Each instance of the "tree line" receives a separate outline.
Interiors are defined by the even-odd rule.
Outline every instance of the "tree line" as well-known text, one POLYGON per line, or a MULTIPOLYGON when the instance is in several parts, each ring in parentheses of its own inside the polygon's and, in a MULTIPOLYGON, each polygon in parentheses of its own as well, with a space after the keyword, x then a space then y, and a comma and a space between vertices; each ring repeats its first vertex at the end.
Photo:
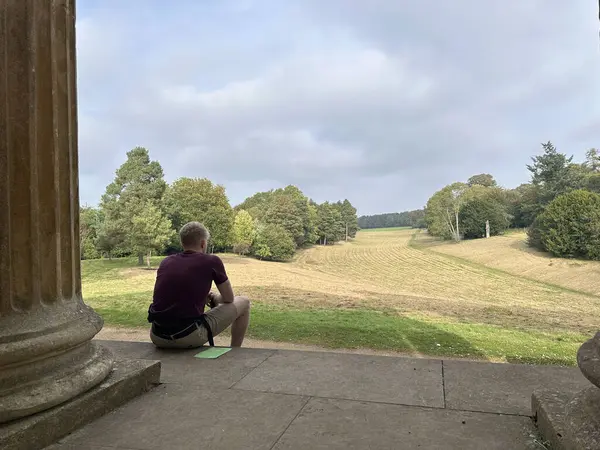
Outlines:
POLYGON ((406 211, 398 213, 388 213, 362 216, 358 218, 358 225, 360 229, 390 228, 399 227, 425 228, 425 210, 414 210, 412 211, 406 211))
POLYGON ((141 265, 146 257, 148 266, 152 255, 181 251, 177 231, 188 221, 198 221, 204 224, 210 232, 209 251, 232 251, 241 255, 250 255, 264 260, 285 261, 293 257, 297 249, 316 244, 328 245, 355 237, 358 227, 356 208, 347 200, 319 204, 304 195, 301 190, 294 186, 257 193, 235 207, 231 206, 223 186, 215 184, 205 178, 179 178, 170 185, 165 182, 163 170, 159 162, 151 160, 148 150, 138 146, 127 153, 127 160, 117 170, 113 182, 108 185, 98 207, 85 206, 81 208, 80 221, 81 259, 95 259, 103 256, 116 257, 136 255, 141 265))
POLYGON ((531 175, 530 181, 513 189, 506 189, 499 186, 491 174, 475 175, 465 182, 453 183, 436 192, 428 201, 425 210, 425 223, 430 234, 445 239, 472 239, 501 234, 510 228, 527 228, 529 245, 562 257, 573 257, 600 259, 600 152, 596 149, 591 149, 587 152, 585 161, 579 163, 573 162, 573 157, 559 152, 550 141, 542 145, 544 151, 541 155, 532 157, 532 163, 526 166, 531 175))

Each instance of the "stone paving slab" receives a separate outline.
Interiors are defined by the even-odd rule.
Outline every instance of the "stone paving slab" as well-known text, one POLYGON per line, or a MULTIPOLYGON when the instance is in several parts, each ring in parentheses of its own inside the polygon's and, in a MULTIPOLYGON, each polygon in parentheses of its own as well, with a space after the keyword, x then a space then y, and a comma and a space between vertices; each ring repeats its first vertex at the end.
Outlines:
POLYGON ((57 449, 71 448, 82 449, 84 444, 126 449, 156 450, 173 449, 207 449, 231 450, 270 449, 307 402, 307 397, 228 390, 211 390, 196 386, 184 386, 177 384, 166 384, 158 387, 143 397, 135 400, 78 431, 62 441, 57 449))
POLYGON ((174 383, 190 385, 209 385, 215 388, 227 388, 240 380, 274 353, 277 350, 253 349, 233 349, 226 354, 216 359, 198 359, 193 356, 203 349, 177 350, 165 350, 157 349, 152 343, 140 342, 106 341, 96 341, 114 352, 118 359, 137 359, 160 360, 162 364, 161 383, 174 383))
POLYGON ((395 450, 412 449, 443 450, 453 449, 468 450, 510 450, 535 449, 535 429, 530 418, 458 411, 330 399, 312 399, 280 439, 273 450, 319 450, 386 449, 395 450))
POLYGON ((276 352, 272 350, 252 349, 234 349, 216 359, 200 359, 193 356, 199 352, 199 349, 175 352, 156 350, 145 356, 149 359, 158 359, 162 362, 161 382, 183 384, 189 386, 197 385, 215 388, 227 388, 239 381, 276 352))
POLYGON ((357 400, 421 406, 444 407, 441 361, 420 359, 311 352, 278 351, 236 385, 233 389, 357 400))
POLYGON ((161 351, 146 343, 113 343, 106 345, 123 358, 161 359, 166 383, 66 438, 50 450, 104 450, 205 449, 224 450, 369 449, 444 449, 451 450, 540 449, 529 406, 532 390, 539 384, 579 383, 576 370, 553 367, 514 366, 462 361, 446 361, 346 354, 249 349, 236 349, 214 360, 195 359, 198 349, 186 351, 161 351))
POLYGON ((555 388, 567 390, 579 390, 589 386, 589 382, 585 379, 577 368, 507 364, 497 364, 481 362, 461 361, 444 361, 444 377, 447 408, 453 409, 524 415, 531 416, 531 397, 534 390, 541 388, 555 388))
POLYGON ((81 443, 76 445, 64 444, 56 444, 52 446, 46 448, 45 450, 139 450, 137 449, 129 449, 122 447, 110 447, 91 445, 81 443))
POLYGON ((146 357, 146 355, 152 353, 155 348, 153 344, 149 342, 133 342, 125 341, 103 340, 94 339, 94 342, 112 351, 115 357, 120 360, 141 359, 151 359, 146 357))

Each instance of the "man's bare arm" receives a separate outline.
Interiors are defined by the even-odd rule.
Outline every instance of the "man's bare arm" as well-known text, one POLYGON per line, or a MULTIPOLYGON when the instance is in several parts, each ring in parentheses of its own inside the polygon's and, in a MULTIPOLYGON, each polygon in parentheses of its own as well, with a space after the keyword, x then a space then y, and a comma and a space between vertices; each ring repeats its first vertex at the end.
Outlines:
POLYGON ((228 280, 223 283, 216 286, 218 290, 221 298, 217 299, 217 303, 233 303, 235 297, 234 294, 233 289, 229 280, 228 280))

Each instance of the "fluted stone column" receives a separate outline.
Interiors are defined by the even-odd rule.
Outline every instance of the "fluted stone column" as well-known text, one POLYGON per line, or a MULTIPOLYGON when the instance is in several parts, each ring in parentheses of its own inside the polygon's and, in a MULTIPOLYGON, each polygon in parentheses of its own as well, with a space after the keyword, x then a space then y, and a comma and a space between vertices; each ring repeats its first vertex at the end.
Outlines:
POLYGON ((76 85, 74 0, 0 0, 0 423, 24 417, 62 403, 99 384, 111 372, 112 360, 106 351, 90 341, 102 327, 102 319, 82 301, 80 271, 76 85))

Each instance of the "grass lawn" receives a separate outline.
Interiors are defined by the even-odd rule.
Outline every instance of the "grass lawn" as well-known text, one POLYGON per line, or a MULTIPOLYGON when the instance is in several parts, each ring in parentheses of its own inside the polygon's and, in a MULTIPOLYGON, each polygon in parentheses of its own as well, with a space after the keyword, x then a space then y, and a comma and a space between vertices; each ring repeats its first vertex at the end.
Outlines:
MULTIPOLYGON (((322 345, 333 348, 369 348, 439 356, 460 357, 513 362, 574 365, 578 346, 593 334, 600 318, 600 298, 589 292, 580 292, 571 285, 562 287, 556 281, 552 284, 518 275, 467 258, 441 253, 442 246, 431 247, 410 229, 391 229, 376 231, 362 231, 352 242, 302 251, 291 263, 271 263, 230 255, 222 255, 236 292, 250 296, 253 302, 250 336, 259 339, 322 345)), ((147 327, 146 312, 151 299, 155 271, 136 267, 136 259, 86 261, 82 263, 84 297, 104 318, 108 325, 128 327, 147 327)), ((513 254, 506 252, 505 258, 513 259, 520 251, 514 247, 513 254)), ((565 277, 572 270, 572 266, 564 266, 565 277)), ((153 258, 153 266, 157 265, 161 258, 153 258)))
POLYGON ((527 246, 525 232, 512 230, 506 234, 486 239, 463 241, 458 244, 436 241, 428 237, 424 234, 420 234, 416 242, 430 248, 434 251, 479 263, 491 268, 496 268, 515 275, 521 276, 581 292, 586 292, 596 296, 600 296, 600 261, 586 261, 574 259, 558 258, 527 246))

